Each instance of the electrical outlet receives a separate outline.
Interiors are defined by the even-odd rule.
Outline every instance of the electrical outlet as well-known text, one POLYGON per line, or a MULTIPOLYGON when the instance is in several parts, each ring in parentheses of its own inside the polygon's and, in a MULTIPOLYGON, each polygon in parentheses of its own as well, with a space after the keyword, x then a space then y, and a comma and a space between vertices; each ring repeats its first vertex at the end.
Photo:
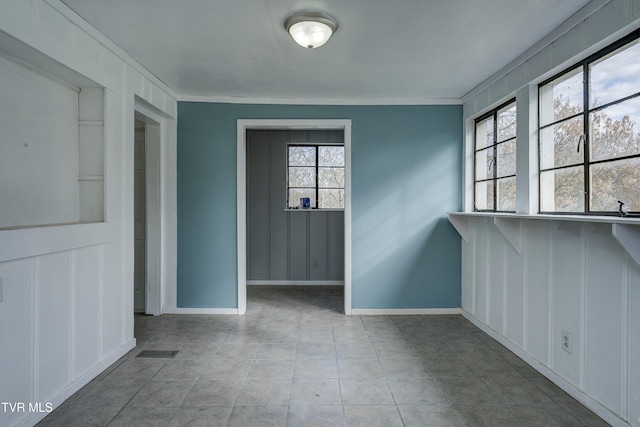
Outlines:
POLYGON ((571 333, 563 330, 562 333, 562 349, 571 355, 572 351, 572 337, 571 333))
POLYGON ((314 261, 313 259, 313 268, 319 268, 319 260, 315 259, 314 261))

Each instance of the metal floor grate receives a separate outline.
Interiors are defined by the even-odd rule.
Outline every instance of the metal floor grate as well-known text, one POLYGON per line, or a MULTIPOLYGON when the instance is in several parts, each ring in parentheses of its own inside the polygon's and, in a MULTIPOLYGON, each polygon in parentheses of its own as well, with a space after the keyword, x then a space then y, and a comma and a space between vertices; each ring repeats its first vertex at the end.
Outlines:
POLYGON ((179 351, 180 350, 142 350, 135 358, 174 358, 179 351))

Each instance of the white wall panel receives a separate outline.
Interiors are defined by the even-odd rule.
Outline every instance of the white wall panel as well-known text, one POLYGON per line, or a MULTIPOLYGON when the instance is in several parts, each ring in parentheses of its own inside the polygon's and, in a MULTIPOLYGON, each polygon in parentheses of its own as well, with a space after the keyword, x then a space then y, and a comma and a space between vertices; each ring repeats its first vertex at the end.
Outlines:
MULTIPOLYGON (((0 401, 7 402, 29 402, 31 398, 31 393, 33 381, 32 363, 33 351, 33 339, 32 335, 33 317, 32 299, 33 285, 32 270, 33 266, 31 260, 20 260, 0 264, 0 277, 2 281, 3 300, 0 304, 0 344, 0 360, 3 366, 0 370, 0 401)), ((23 414, 0 411, 0 425, 10 425, 23 416, 23 414)))
MULTIPOLYGON (((509 246, 505 252, 505 312, 503 313, 505 317, 505 335, 519 347, 524 348, 524 304, 526 284, 525 267, 524 263, 526 258, 526 252, 527 248, 524 244, 522 250, 522 255, 518 255, 516 251, 509 246)), ((504 240, 502 244, 509 245, 504 240)))
POLYGON ((584 279, 584 255, 582 239, 582 225, 578 223, 563 222, 556 225, 553 242, 553 296, 552 317, 553 325, 551 339, 551 344, 553 349, 552 362, 553 369, 576 386, 581 386, 581 364, 580 351, 582 338, 581 334, 582 314, 582 295, 583 289, 581 285, 584 279), (562 349, 562 330, 571 333, 572 343, 571 354, 562 349))
MULTIPOLYGON (((475 315, 474 296, 476 278, 475 271, 475 256, 477 251, 475 251, 475 239, 470 237, 469 241, 462 240, 462 250, 461 265, 462 269, 461 274, 462 285, 461 294, 461 305, 464 310, 475 315)), ((471 229, 469 234, 475 232, 476 228, 471 229)))
POLYGON ((474 312, 476 317, 487 323, 488 283, 488 271, 491 254, 489 252, 489 227, 492 226, 489 219, 483 219, 478 222, 478 227, 476 231, 475 242, 475 278, 474 301, 474 312))
POLYGON ((30 20, 31 14, 31 2, 23 0, 3 0, 0 4, 0 9, 5 9, 8 15, 12 16, 15 20, 20 20, 24 23, 26 23, 30 20))
POLYGON ((157 85, 153 84, 151 86, 151 94, 150 98, 153 105, 157 105, 164 106, 165 104, 165 94, 157 85))
POLYGON ((491 227, 489 250, 491 254, 489 261, 489 276, 488 287, 489 291, 488 302, 488 318, 489 324, 494 330, 503 332, 504 328, 504 300, 505 256, 505 252, 511 248, 509 244, 504 245, 504 237, 496 227, 491 227))
POLYGON ((101 292, 101 297, 102 327, 101 331, 102 337, 102 351, 101 358, 105 358, 112 355, 113 353, 132 338, 133 330, 127 332, 130 334, 126 337, 123 333, 123 326, 125 319, 131 317, 130 312, 126 312, 123 306, 123 301, 132 297, 123 293, 123 288, 119 280, 121 276, 121 267, 118 262, 120 253, 116 244, 108 244, 101 247, 103 255, 103 265, 113 267, 103 269, 103 284, 101 292))
POLYGON ((71 310, 70 299, 71 285, 70 252, 61 252, 36 258, 36 283, 38 323, 36 340, 37 344, 37 369, 39 386, 37 392, 36 399, 53 396, 62 391, 69 381, 70 339, 70 314, 71 310))
POLYGON ((100 63, 101 47, 97 40, 78 27, 72 25, 72 46, 76 54, 88 60, 95 62, 96 64, 100 63))
POLYGON ((50 5, 43 1, 34 2, 35 10, 35 29, 39 37, 47 44, 55 44, 65 49, 71 48, 72 42, 71 34, 72 27, 70 22, 50 5))
POLYGON ((72 327, 73 331, 74 358, 72 375, 75 380, 88 372, 99 360, 100 330, 100 307, 102 272, 99 247, 90 247, 77 250, 73 252, 73 307, 72 311, 73 321, 72 327))
POLYGON ((106 47, 102 46, 100 47, 101 55, 101 64, 105 71, 112 75, 122 75, 123 60, 106 47))
POLYGON ((629 376, 628 389, 630 392, 629 399, 629 407, 630 419, 634 425, 640 425, 640 266, 631 260, 629 262, 629 297, 628 301, 629 315, 628 343, 629 347, 628 357, 629 365, 629 376))
POLYGON ((551 224, 543 222, 531 222, 526 229, 525 240, 527 247, 527 258, 526 263, 527 267, 527 280, 525 312, 525 349, 538 360, 544 363, 548 362, 548 342, 550 274, 551 238, 552 233, 551 224))
POLYGON ((627 310, 622 308, 627 296, 623 292, 623 261, 628 257, 612 236, 610 226, 596 225, 587 225, 586 254, 587 252, 586 289, 585 349, 585 388, 588 393, 619 414, 622 406, 622 377, 627 373, 622 365, 623 337, 623 317, 627 310))

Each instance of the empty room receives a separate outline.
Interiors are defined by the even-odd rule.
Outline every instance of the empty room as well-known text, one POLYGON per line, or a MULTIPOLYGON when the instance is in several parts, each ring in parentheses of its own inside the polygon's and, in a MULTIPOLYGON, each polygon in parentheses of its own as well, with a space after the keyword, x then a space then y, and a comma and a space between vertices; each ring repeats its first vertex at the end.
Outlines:
POLYGON ((640 0, 488 0, 408 1, 193 0, 1 0, 0 5, 0 373, 0 426, 640 426, 640 0))

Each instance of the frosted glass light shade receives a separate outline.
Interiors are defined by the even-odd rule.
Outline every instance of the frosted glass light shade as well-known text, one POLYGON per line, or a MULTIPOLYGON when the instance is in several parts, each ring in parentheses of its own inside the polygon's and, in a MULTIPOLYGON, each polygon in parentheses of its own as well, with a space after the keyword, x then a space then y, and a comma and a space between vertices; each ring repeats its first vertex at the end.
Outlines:
POLYGON ((294 40, 301 46, 310 49, 319 47, 325 44, 337 29, 337 22, 331 17, 327 15, 319 13, 306 12, 292 15, 287 18, 284 23, 285 27, 294 40))

